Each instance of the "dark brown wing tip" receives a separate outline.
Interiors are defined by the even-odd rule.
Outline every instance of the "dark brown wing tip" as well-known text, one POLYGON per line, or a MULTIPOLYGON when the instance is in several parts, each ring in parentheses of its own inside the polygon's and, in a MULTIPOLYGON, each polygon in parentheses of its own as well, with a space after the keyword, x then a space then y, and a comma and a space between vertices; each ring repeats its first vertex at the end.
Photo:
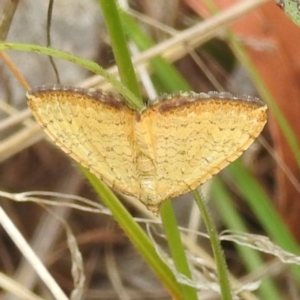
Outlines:
POLYGON ((55 85, 44 85, 36 87, 26 93, 27 96, 37 96, 43 94, 60 93, 58 92, 67 93, 72 93, 81 94, 97 101, 100 101, 109 105, 117 108, 121 108, 126 105, 124 99, 124 97, 120 94, 104 91, 100 89, 88 89, 79 87, 69 86, 65 86, 57 84, 55 85))
POLYGON ((190 91, 192 92, 180 92, 173 94, 164 94, 157 98, 148 105, 150 106, 161 105, 161 110, 166 110, 172 107, 176 107, 188 104, 194 102, 198 101, 215 100, 223 100, 242 101, 260 107, 266 106, 266 104, 262 101, 259 98, 242 94, 243 95, 235 95, 228 92, 216 92, 214 91, 206 93, 197 93, 190 91))

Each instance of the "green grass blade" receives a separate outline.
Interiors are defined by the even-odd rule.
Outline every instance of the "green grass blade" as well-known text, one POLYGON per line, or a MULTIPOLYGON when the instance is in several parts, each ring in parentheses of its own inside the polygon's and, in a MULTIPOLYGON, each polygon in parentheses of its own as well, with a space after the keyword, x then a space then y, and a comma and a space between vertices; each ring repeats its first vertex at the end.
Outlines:
MULTIPOLYGON (((244 232, 248 232, 247 228, 243 220, 231 201, 230 196, 224 185, 217 176, 213 181, 211 189, 212 193, 214 206, 215 208, 221 216, 224 223, 228 229, 238 231, 244 232)), ((247 247, 243 247, 237 244, 235 246, 246 268, 249 272, 253 272, 258 269, 262 267, 264 263, 262 259, 258 253, 252 249, 247 247)), ((281 300, 276 286, 271 279, 266 278, 262 282, 258 290, 262 300, 264 299, 281 300)))
POLYGON ((58 50, 37 45, 30 44, 10 43, 0 43, 0 50, 18 50, 20 51, 41 53, 45 55, 49 55, 58 58, 74 63, 88 70, 105 78, 125 97, 128 102, 129 106, 140 110, 143 106, 138 98, 119 81, 115 77, 111 75, 95 62, 88 60, 82 58, 64 51, 58 50))
POLYGON ((139 87, 131 60, 129 51, 121 23, 116 3, 114 0, 109 1, 105 0, 98 0, 98 2, 101 6, 106 25, 108 30, 115 59, 118 67, 120 78, 122 82, 136 97, 140 99, 142 105, 142 98, 139 87))
MULTIPOLYGON (((189 266, 185 252, 184 247, 181 240, 180 233, 177 227, 177 222, 174 213, 172 205, 170 200, 164 201, 164 203, 160 213, 168 243, 174 262, 176 269, 179 273, 184 274, 188 278, 192 279, 192 275, 189 266)), ((182 292, 184 296, 184 299, 189 300, 198 300, 197 293, 195 288, 182 284, 181 286, 182 292)))
MULTIPOLYGON (((173 65, 169 64, 166 60, 160 57, 156 57, 151 60, 151 64, 154 70, 154 72, 161 84, 164 89, 164 91, 169 93, 177 91, 190 91, 190 86, 186 81, 173 65)), ((124 27, 128 35, 136 44, 142 51, 150 48, 155 45, 152 39, 141 30, 132 17, 125 13, 126 12, 121 11, 120 16, 124 27)))
POLYGON ((153 244, 140 226, 136 223, 132 217, 109 188, 105 184, 101 182, 87 170, 83 168, 81 169, 90 182, 93 187, 102 200, 112 213, 115 219, 129 238, 132 243, 138 250, 149 265, 170 293, 174 299, 184 299, 179 285, 173 274, 169 268, 161 259, 156 252, 153 244))
POLYGON ((231 290, 229 279, 224 253, 221 247, 220 241, 214 224, 212 219, 202 197, 201 198, 198 192, 193 191, 193 195, 197 205, 198 205, 202 217, 205 223, 210 239, 211 246, 213 251, 217 269, 218 277, 220 285, 222 300, 232 300, 233 296, 231 290))
MULTIPOLYGON (((235 182, 236 186, 247 202, 250 207, 269 236, 280 246, 285 250, 299 255, 300 251, 299 246, 282 220, 276 211, 274 206, 262 188, 252 175, 248 171, 244 165, 238 160, 228 166, 227 169, 231 174, 233 182, 235 182)), ((291 265, 291 268, 299 284, 300 284, 300 267, 291 265)))

